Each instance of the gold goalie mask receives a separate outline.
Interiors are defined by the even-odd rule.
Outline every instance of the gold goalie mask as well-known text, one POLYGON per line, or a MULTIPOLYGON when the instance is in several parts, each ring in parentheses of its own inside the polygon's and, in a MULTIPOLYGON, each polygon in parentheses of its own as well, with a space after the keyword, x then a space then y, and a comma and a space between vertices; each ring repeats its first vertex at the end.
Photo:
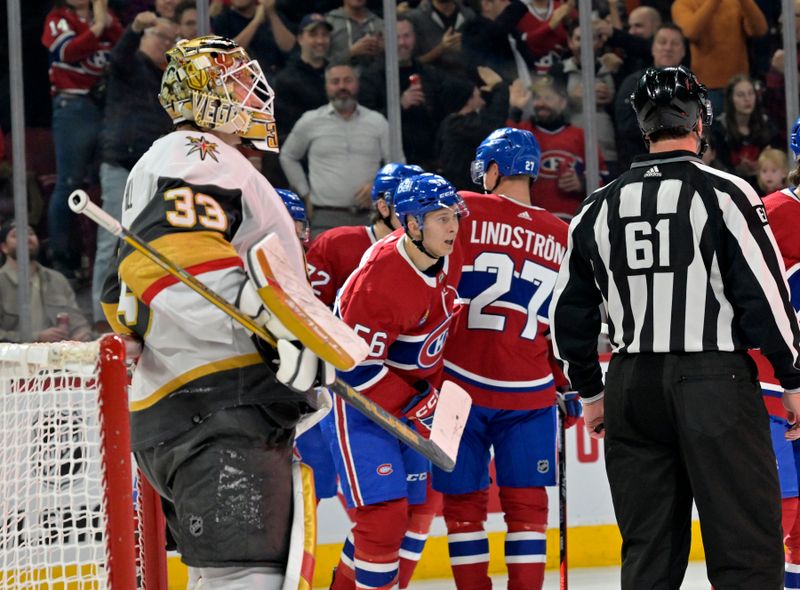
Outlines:
POLYGON ((195 124, 199 127, 237 135, 242 138, 244 143, 260 150, 278 152, 278 138, 273 112, 274 93, 267 81, 257 61, 250 59, 245 50, 229 39, 212 35, 181 41, 167 53, 168 62, 162 81, 159 100, 175 124, 186 122, 195 124))

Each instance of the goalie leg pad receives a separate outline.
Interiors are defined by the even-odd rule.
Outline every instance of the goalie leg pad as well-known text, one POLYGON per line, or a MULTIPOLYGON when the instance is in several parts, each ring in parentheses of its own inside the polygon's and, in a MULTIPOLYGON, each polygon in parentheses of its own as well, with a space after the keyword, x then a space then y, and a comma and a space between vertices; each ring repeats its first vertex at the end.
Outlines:
POLYGON ((295 462, 292 466, 293 500, 293 511, 287 567, 282 590, 311 590, 312 586, 315 562, 317 527, 316 497, 314 489, 314 481, 312 469, 303 463, 295 462))

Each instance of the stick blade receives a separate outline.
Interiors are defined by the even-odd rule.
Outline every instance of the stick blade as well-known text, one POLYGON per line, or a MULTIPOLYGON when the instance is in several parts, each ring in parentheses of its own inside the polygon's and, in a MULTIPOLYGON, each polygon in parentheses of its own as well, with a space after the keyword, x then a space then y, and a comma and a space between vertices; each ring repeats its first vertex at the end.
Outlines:
POLYGON ((318 356, 341 370, 349 370, 367 357, 370 349, 365 342, 315 296, 304 274, 299 273, 290 263, 277 235, 271 234, 249 249, 247 257, 248 274, 256 279, 259 294, 267 306, 298 339, 318 356))
POLYGON ((460 443, 466 424, 472 404, 472 399, 466 391, 454 382, 446 380, 441 387, 430 436, 430 440, 452 463, 449 469, 442 467, 446 472, 454 469, 460 443))

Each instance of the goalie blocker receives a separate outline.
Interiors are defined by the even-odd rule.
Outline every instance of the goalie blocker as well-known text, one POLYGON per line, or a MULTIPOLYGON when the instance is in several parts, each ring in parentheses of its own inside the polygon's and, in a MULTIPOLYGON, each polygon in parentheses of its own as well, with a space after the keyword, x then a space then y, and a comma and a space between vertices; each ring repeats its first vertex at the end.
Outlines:
MULTIPOLYGON (((423 455, 438 467, 446 471, 453 471, 461 438, 471 405, 471 399, 465 391, 453 383, 445 382, 440 391, 440 398, 432 425, 430 438, 426 438, 375 403, 337 378, 328 388, 360 411, 368 418, 382 428, 423 455)), ((276 347, 276 340, 265 328, 235 306, 207 287, 195 277, 173 263, 140 237, 126 229, 115 219, 89 200, 88 195, 83 190, 76 190, 69 196, 69 206, 76 213, 84 214, 100 226, 125 242, 235 320, 271 345, 276 347)), ((276 292, 269 295, 270 299, 283 299, 286 306, 297 305, 308 300, 308 295, 292 290, 306 290, 313 296, 310 286, 298 279, 289 279, 281 283, 275 277, 275 268, 285 269, 280 260, 287 261, 279 241, 275 239, 262 251, 269 264, 261 267, 267 279, 272 276, 274 281, 269 288, 276 290, 280 287, 282 295, 276 292), (276 252, 279 259, 272 264, 271 252, 276 252)), ((338 352, 324 353, 323 359, 335 359, 334 366, 344 369, 336 364, 343 358, 338 352)), ((314 346, 327 341, 320 335, 314 342, 314 346)), ((328 321, 327 316, 323 320, 314 311, 311 316, 316 320, 328 321)), ((326 314, 336 321, 340 321, 324 306, 326 314)), ((306 326, 307 330, 299 330, 307 334, 314 326, 306 326)), ((310 343, 302 342, 310 348, 310 343)))

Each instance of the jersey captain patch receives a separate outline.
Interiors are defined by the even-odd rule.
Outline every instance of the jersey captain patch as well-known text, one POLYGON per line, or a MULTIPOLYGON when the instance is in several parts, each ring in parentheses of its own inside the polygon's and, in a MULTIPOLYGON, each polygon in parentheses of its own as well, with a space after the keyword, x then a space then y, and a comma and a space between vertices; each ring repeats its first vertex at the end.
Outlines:
POLYGON ((206 140, 204 136, 200 136, 199 138, 195 137, 188 137, 188 142, 186 145, 190 148, 186 155, 189 156, 196 152, 200 154, 201 161, 205 160, 206 156, 210 156, 214 161, 218 161, 217 153, 218 145, 210 141, 206 140))

